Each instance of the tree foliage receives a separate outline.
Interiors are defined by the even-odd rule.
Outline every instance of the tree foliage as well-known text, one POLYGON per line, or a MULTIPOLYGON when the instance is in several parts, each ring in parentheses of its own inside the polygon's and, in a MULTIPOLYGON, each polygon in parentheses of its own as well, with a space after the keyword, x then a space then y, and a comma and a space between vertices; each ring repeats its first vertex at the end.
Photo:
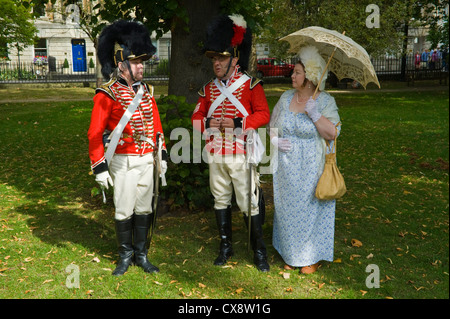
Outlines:
POLYGON ((0 38, 0 43, 5 44, 14 44, 20 52, 25 46, 33 44, 37 30, 32 23, 30 10, 18 0, 0 0, 0 31, 1 29, 0 38))
MULTIPOLYGON (((150 29, 155 31, 159 39, 164 33, 175 30, 176 26, 181 24, 188 32, 190 19, 188 12, 188 0, 156 0, 152 1, 136 0, 127 0, 125 1, 117 0, 111 1, 100 1, 96 8, 98 8, 103 19, 110 21, 120 18, 127 19, 135 19, 144 23, 150 29)), ((260 32, 266 21, 270 21, 270 17, 266 14, 271 6, 271 1, 267 0, 232 0, 230 1, 217 1, 220 11, 224 13, 237 13, 241 14, 245 17, 248 24, 255 32, 260 32)), ((207 20, 213 17, 202 17, 207 20)), ((199 5, 196 9, 201 11, 199 5)))
POLYGON ((415 17, 417 17, 422 23, 424 25, 429 27, 429 33, 427 39, 431 44, 431 48, 436 48, 440 44, 446 48, 449 44, 449 17, 448 13, 449 1, 447 0, 430 0, 432 1, 420 2, 416 3, 415 17))
POLYGON ((100 2, 96 7, 103 19, 110 22, 119 19, 135 19, 142 22, 152 31, 156 32, 156 37, 160 38, 166 32, 171 32, 170 73, 169 88, 169 94, 186 96, 188 103, 193 103, 198 99, 197 90, 213 76, 210 63, 203 55, 202 48, 207 25, 212 18, 221 12, 230 14, 235 13, 242 14, 254 33, 260 32, 269 18, 267 14, 270 7, 270 0, 234 0, 230 1, 186 0, 155 0, 150 2, 142 0, 115 0, 100 2))
POLYGON ((379 27, 369 27, 366 23, 372 13, 369 9, 366 13, 367 5, 373 4, 372 0, 355 1, 337 0, 309 0, 305 1, 297 0, 286 1, 282 0, 273 0, 272 20, 271 27, 266 30, 258 41, 270 44, 271 50, 278 56, 286 55, 288 45, 277 41, 282 37, 303 28, 310 26, 319 26, 341 32, 345 31, 347 35, 360 44, 372 55, 383 54, 390 51, 398 52, 401 46, 403 35, 401 27, 410 17, 408 8, 411 4, 407 1, 401 0, 385 0, 375 2, 379 9, 379 27))

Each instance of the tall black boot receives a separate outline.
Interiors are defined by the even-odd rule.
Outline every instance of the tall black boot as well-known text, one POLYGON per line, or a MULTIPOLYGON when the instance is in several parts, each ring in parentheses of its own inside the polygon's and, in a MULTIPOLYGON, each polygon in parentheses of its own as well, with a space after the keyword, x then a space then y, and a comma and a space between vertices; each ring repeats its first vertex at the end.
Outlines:
MULTIPOLYGON (((259 215, 251 216, 250 237, 251 242, 251 246, 254 252, 254 262, 258 270, 264 272, 268 272, 270 269, 267 259, 266 247, 263 240, 262 224, 261 215, 257 214, 259 215)), ((244 215, 245 224, 248 230, 248 217, 244 215)))
POLYGON ((231 206, 226 209, 215 210, 215 215, 220 237, 221 238, 219 256, 215 259, 214 264, 220 266, 226 264, 227 260, 233 256, 232 241, 232 232, 231 227, 232 223, 231 206))
POLYGON ((118 245, 119 255, 120 259, 115 269, 111 274, 115 276, 120 276, 124 274, 133 261, 133 248, 132 243, 133 221, 132 217, 124 221, 118 220, 115 221, 116 234, 118 245))
POLYGON ((147 239, 149 231, 153 221, 153 214, 141 215, 134 214, 134 246, 135 265, 143 268, 145 272, 150 273, 154 273, 159 272, 159 269, 148 261, 147 257, 148 247, 147 239))

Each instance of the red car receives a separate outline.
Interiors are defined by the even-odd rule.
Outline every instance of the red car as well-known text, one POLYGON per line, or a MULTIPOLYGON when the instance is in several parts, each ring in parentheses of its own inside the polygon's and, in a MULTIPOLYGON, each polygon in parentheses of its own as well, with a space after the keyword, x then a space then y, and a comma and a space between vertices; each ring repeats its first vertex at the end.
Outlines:
POLYGON ((261 58, 257 60, 257 77, 260 78, 272 76, 281 76, 288 77, 292 75, 293 70, 295 66, 293 64, 289 64, 279 59, 275 58, 261 58))

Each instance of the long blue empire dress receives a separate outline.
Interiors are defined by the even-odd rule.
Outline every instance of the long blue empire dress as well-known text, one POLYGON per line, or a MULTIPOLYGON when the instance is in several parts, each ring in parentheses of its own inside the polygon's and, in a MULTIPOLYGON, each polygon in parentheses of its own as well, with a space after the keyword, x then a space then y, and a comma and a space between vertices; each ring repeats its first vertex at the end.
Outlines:
MULTIPOLYGON (((302 267, 314 264, 322 260, 333 262, 335 214, 335 200, 325 201, 315 198, 315 188, 323 170, 323 164, 320 159, 322 155, 318 156, 317 151, 321 146, 316 145, 322 141, 314 124, 305 113, 294 113, 289 110, 289 105, 296 90, 290 90, 283 95, 277 105, 279 114, 278 125, 281 129, 279 136, 290 140, 292 148, 288 153, 278 152, 278 163, 273 178, 275 212, 273 226, 273 245, 288 265, 296 267, 302 267)), ((329 118, 335 125, 339 120, 334 100, 328 93, 323 92, 317 97, 320 112, 327 106, 333 104, 336 109, 334 118, 329 118)))

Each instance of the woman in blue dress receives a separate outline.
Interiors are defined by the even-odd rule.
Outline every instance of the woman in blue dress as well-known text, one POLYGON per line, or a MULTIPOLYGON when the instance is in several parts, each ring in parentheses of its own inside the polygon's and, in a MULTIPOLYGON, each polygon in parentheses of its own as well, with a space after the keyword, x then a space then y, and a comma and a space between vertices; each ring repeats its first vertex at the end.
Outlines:
POLYGON ((325 140, 332 141, 340 131, 340 119, 334 97, 323 91, 326 75, 324 76, 315 99, 312 98, 326 64, 315 47, 310 46, 302 49, 299 53, 300 61, 296 64, 292 77, 292 83, 293 89, 285 92, 280 98, 273 111, 269 125, 271 141, 278 151, 275 156, 273 182, 275 211, 273 226, 273 245, 286 263, 285 268, 290 269, 297 267, 301 268, 301 273, 311 273, 317 270, 320 260, 333 261, 335 210, 335 200, 320 200, 315 197, 315 189, 318 181, 323 171, 327 149, 325 140))

